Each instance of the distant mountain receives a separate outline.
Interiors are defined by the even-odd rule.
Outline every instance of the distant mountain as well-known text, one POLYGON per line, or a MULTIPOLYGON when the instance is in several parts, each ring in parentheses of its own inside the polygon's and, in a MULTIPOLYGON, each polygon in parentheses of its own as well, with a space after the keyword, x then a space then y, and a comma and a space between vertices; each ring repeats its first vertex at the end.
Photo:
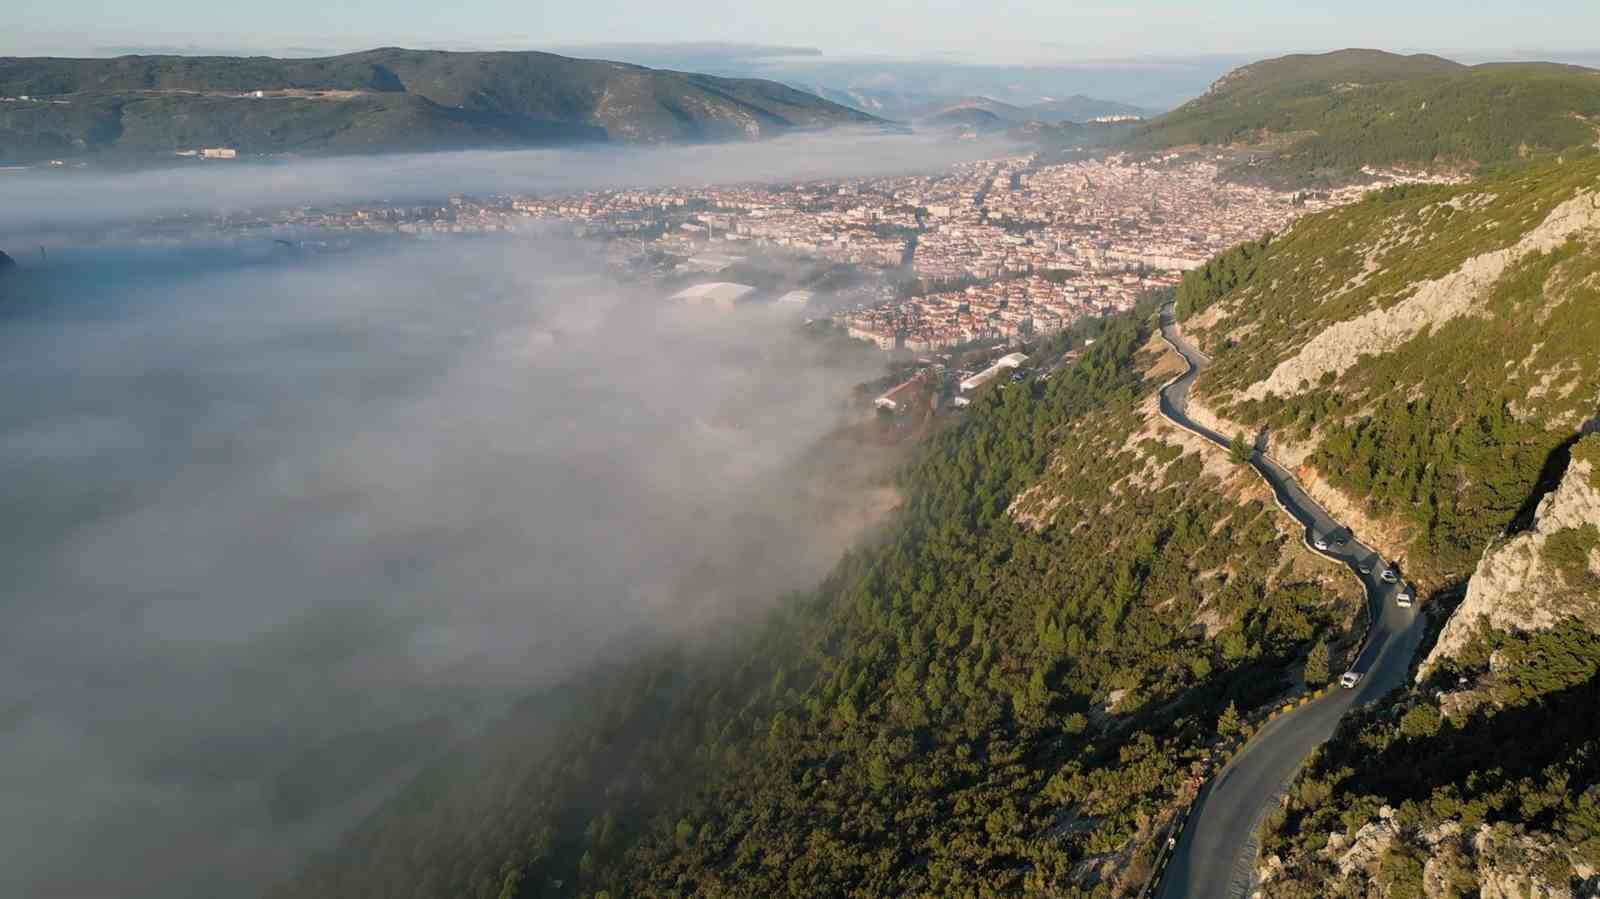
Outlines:
POLYGON ((154 56, 105 59, 0 58, 0 161, 13 162, 98 153, 164 153, 200 147, 236 147, 242 154, 406 151, 488 146, 519 146, 583 140, 642 142, 760 138, 796 129, 871 123, 874 117, 771 81, 724 78, 534 52, 458 53, 388 48, 319 59, 154 56))
POLYGON ((971 109, 983 110, 1004 121, 1017 124, 1035 122, 1052 125, 1067 122, 1083 123, 1107 117, 1144 117, 1148 112, 1127 104, 1101 100, 1081 95, 1024 106, 1019 106, 984 96, 935 100, 913 114, 914 120, 932 119, 945 113, 971 109))
POLYGON ((952 126, 970 130, 983 131, 994 131, 1006 129, 1010 123, 1004 118, 989 110, 977 107, 961 107, 942 112, 927 119, 926 124, 943 127, 952 126))
POLYGON ((1048 123, 1073 122, 1083 122, 1112 117, 1146 117, 1150 115, 1150 111, 1128 104, 1097 99, 1080 94, 1060 99, 1051 100, 1025 107, 1024 112, 1029 118, 1048 123))
POLYGON ((744 71, 746 64, 778 59, 809 59, 822 57, 822 51, 814 47, 787 45, 750 44, 708 41, 704 42, 669 42, 661 43, 639 42, 603 43, 547 47, 543 49, 563 56, 613 60, 656 68, 693 71, 737 77, 760 77, 744 71))
POLYGON ((925 120, 932 121, 944 116, 959 115, 972 111, 983 112, 1002 122, 1026 122, 1029 118, 1024 108, 987 97, 977 96, 959 98, 936 98, 929 101, 919 108, 912 110, 908 116, 913 120, 920 121, 925 120))
POLYGON ((1058 124, 1064 122, 1085 122, 1105 116, 1148 116, 1150 111, 1128 104, 1080 95, 1020 104, 985 95, 952 95, 905 89, 897 86, 836 88, 805 82, 796 82, 797 87, 837 103, 863 111, 878 117, 904 122, 929 121, 948 112, 964 109, 982 109, 1009 123, 1039 122, 1045 124, 1058 124))
POLYGON ((1266 169, 1287 175, 1348 174, 1364 165, 1452 165, 1466 169, 1528 155, 1594 143, 1600 135, 1600 70, 1540 63, 1485 64, 1470 67, 1432 55, 1401 56, 1374 50, 1346 50, 1315 56, 1289 56, 1248 65, 1226 75, 1201 96, 1140 128, 1132 139, 1135 145, 1154 150, 1184 145, 1255 144, 1262 149, 1266 169))

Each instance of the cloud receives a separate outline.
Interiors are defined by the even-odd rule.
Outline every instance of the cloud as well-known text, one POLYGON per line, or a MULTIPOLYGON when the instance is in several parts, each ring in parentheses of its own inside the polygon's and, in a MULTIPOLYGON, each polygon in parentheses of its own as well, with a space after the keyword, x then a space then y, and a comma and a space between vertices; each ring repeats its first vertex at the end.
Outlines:
MULTIPOLYGON (((240 896, 292 867, 380 799, 422 759, 524 691, 662 633, 703 638, 822 573, 866 520, 847 500, 798 475, 801 457, 835 424, 851 385, 873 373, 869 359, 843 364, 766 307, 724 313, 669 305, 652 289, 613 282, 585 246, 523 236, 382 245, 322 257, 257 246, 62 250, 15 278, 0 337, 0 496, 12 524, 0 545, 9 598, 0 604, 0 891, 0 895, 240 896)), ((353 162, 310 167, 297 189, 358 174, 353 162)), ((381 161, 386 177, 423 163, 381 161)), ((500 173, 499 159, 468 176, 500 173)), ((255 197, 266 187, 224 186, 255 197)))

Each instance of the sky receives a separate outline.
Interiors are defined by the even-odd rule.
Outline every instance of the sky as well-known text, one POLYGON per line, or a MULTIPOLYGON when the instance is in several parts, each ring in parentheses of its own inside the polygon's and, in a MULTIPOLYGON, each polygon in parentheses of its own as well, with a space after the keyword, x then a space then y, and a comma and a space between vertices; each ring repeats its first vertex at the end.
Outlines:
POLYGON ((1041 63, 1068 59, 1315 52, 1354 46, 1433 51, 1470 57, 1559 56, 1600 46, 1600 5, 1591 0, 1412 0, 1400 4, 1379 0, 1307 3, 1302 0, 1213 0, 1204 4, 1166 0, 997 0, 988 4, 962 0, 811 0, 805 4, 764 0, 533 0, 459 0, 450 4, 364 0, 280 0, 272 4, 219 4, 211 0, 60 0, 25 4, 9 11, 0 54, 100 55, 133 48, 278 53, 337 52, 375 46, 511 49, 622 41, 732 41, 812 46, 833 55, 935 58, 978 63, 1041 63))

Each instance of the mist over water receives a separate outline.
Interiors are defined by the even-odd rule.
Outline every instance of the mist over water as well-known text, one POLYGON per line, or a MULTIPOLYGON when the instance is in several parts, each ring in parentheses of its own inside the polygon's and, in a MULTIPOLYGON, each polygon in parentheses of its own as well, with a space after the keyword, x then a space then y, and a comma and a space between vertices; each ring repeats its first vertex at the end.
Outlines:
POLYGON ((427 757, 517 696, 648 637, 705 635, 819 576, 861 529, 788 472, 837 421, 851 385, 876 373, 866 357, 845 366, 768 307, 725 312, 668 305, 655 290, 613 282, 587 246, 523 236, 384 244, 323 257, 269 247, 61 250, 12 278, 0 320, 0 498, 8 520, 0 542, 0 843, 0 896, 243 896, 291 871, 308 850, 322 848, 427 757))
POLYGON ((72 239, 73 230, 144 222, 156 217, 190 216, 199 219, 216 212, 373 202, 394 203, 436 201, 451 193, 534 193, 746 183, 766 183, 937 172, 951 164, 1028 151, 1023 145, 1001 137, 956 141, 950 133, 895 134, 876 129, 834 129, 754 142, 651 147, 599 145, 577 149, 538 149, 342 157, 287 161, 193 162, 135 173, 73 168, 0 173, 0 244, 29 250, 42 239, 72 239))

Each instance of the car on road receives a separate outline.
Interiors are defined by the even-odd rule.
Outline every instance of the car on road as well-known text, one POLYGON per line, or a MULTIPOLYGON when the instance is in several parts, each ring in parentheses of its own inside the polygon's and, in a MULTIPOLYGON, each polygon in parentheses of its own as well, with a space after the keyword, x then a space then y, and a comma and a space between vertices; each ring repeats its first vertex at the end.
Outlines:
POLYGON ((1320 551, 1326 551, 1331 547, 1325 538, 1317 538, 1313 544, 1316 549, 1320 551))
POLYGON ((1409 589, 1403 588, 1395 595, 1396 605, 1401 608, 1410 608, 1413 604, 1414 598, 1409 589))
POLYGON ((1349 533, 1340 533, 1335 536, 1334 542, 1336 546, 1343 547, 1349 542, 1349 533))
POLYGON ((1341 676, 1340 681, 1341 688, 1349 689, 1353 688, 1362 680, 1363 674, 1355 671, 1347 671, 1341 676))
POLYGON ((1366 561, 1359 564, 1358 567, 1360 574, 1365 575, 1370 575, 1373 570, 1373 565, 1370 561, 1366 561))
POLYGON ((1394 568, 1390 567, 1385 569, 1380 577, 1385 583, 1394 584, 1398 582, 1398 575, 1394 568))

